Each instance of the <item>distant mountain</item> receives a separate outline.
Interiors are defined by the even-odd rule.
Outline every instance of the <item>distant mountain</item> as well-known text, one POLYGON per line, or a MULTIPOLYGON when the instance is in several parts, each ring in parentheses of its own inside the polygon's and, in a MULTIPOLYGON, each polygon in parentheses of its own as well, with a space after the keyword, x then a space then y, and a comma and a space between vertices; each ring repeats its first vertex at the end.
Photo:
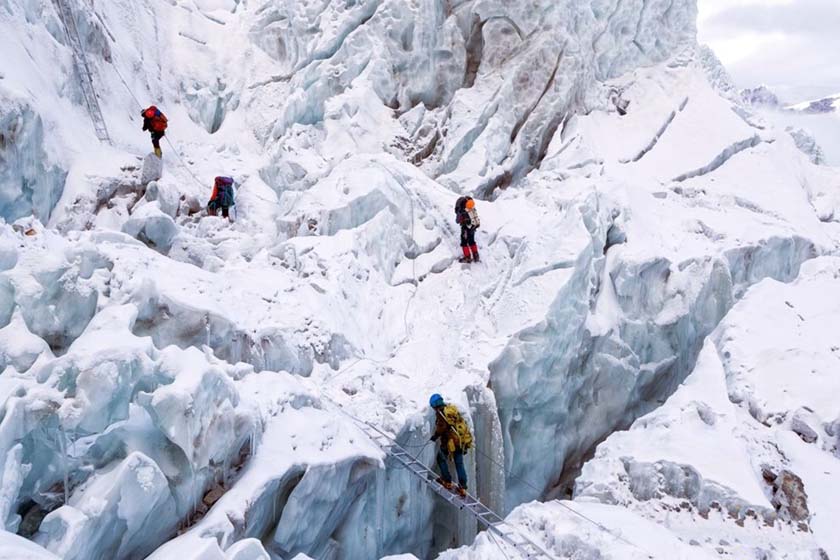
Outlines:
POLYGON ((805 114, 822 114, 840 112, 840 93, 817 100, 811 100, 794 104, 788 104, 780 100, 773 90, 765 85, 761 85, 754 88, 741 89, 740 96, 744 104, 758 108, 775 109, 805 114))
POLYGON ((811 114, 822 114, 840 112, 840 93, 817 100, 808 101, 798 104, 785 107, 785 109, 802 113, 811 114))
POLYGON ((773 108, 779 108, 782 104, 776 94, 765 85, 761 85, 754 88, 748 88, 741 91, 741 98, 746 105, 773 108))

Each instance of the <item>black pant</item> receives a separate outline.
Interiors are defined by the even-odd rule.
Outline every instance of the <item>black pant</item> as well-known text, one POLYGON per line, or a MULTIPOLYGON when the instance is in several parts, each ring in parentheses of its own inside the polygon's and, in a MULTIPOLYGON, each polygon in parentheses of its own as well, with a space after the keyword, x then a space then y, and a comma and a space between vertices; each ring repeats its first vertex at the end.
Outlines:
POLYGON ((224 207, 216 205, 212 203, 208 207, 208 214, 217 216, 220 209, 224 218, 229 218, 229 207, 224 207))
POLYGON ((476 244, 475 239, 475 229, 467 227, 461 227, 461 247, 469 247, 476 244))
POLYGON ((159 149, 160 149, 160 139, 164 137, 164 132, 158 132, 152 131, 150 132, 151 136, 151 140, 154 148, 159 149))

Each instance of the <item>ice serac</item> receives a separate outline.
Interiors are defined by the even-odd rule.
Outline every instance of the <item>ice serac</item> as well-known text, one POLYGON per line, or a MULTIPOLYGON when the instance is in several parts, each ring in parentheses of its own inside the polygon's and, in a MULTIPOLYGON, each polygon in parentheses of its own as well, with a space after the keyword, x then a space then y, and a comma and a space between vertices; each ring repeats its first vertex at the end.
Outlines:
POLYGON ((147 535, 168 533, 177 519, 174 500, 164 475, 152 460, 140 453, 133 453, 111 469, 97 475, 74 493, 74 499, 67 505, 47 515, 34 540, 63 558, 96 558, 140 556, 148 554, 156 545, 147 539, 147 535))
POLYGON ((49 156, 51 151, 43 119, 29 103, 17 96, 11 96, 0 87, 0 217, 10 222, 30 214, 47 223, 62 193, 67 172, 49 156))
POLYGON ((620 505, 657 522, 667 515, 669 527, 678 535, 696 534, 697 529, 720 538, 700 540, 698 546, 725 554, 777 554, 782 558, 832 557, 838 553, 838 540, 827 520, 837 518, 836 491, 824 483, 836 467, 836 406, 825 400, 837 384, 835 346, 828 341, 827 320, 836 313, 840 261, 833 257, 816 259, 804 264, 798 277, 790 285, 767 279, 752 287, 708 338, 692 374, 664 406, 636 421, 628 431, 614 434, 599 446, 594 459, 586 464, 574 490, 577 499, 620 505))

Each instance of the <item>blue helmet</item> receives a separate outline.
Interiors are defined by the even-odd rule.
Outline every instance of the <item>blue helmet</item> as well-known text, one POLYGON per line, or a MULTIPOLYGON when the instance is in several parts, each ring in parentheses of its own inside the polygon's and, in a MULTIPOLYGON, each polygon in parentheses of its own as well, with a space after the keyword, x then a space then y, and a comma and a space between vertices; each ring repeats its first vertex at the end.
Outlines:
POLYGON ((440 394, 434 393, 430 398, 429 404, 433 408, 440 406, 443 406, 445 403, 443 398, 440 394))

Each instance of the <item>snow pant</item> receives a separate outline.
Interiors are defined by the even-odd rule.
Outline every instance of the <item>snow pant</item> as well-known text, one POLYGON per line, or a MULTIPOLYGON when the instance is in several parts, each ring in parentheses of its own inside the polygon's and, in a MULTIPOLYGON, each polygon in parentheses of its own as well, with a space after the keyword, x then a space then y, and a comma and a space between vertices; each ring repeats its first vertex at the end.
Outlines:
POLYGON ((213 205, 208 205, 208 213, 217 216, 220 209, 224 218, 229 218, 229 207, 225 207, 213 205))
POLYGON ((207 204, 207 209, 208 215, 218 216, 219 211, 220 209, 224 218, 229 218, 229 212, 230 206, 223 206, 219 204, 214 198, 207 204))
POLYGON ((475 239, 475 229, 470 227, 465 227, 461 226, 461 241, 460 245, 462 249, 465 258, 470 259, 470 258, 477 259, 479 254, 475 239))
POLYGON ((160 151, 160 140, 164 137, 164 132, 159 132, 151 131, 151 140, 154 148, 160 151))
MULTIPOLYGON (((463 488, 467 488, 467 476, 464 464, 463 452, 460 450, 456 450, 452 455, 453 461, 454 461, 459 483, 463 488)), ((448 458, 443 449, 439 449, 436 458, 439 469, 441 474, 441 478, 448 483, 452 483, 452 478, 450 472, 448 462, 448 458)))

